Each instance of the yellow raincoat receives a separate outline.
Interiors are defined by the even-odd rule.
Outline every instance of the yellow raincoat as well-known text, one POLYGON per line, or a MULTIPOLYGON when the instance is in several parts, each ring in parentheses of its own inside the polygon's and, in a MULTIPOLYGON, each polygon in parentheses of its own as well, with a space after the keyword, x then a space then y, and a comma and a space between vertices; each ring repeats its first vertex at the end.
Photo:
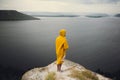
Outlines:
POLYGON ((68 49, 68 46, 69 48, 67 40, 65 36, 66 36, 66 30, 62 29, 61 31, 60 29, 60 34, 56 39, 56 55, 57 59, 56 64, 62 64, 63 63, 63 59, 66 54, 66 50, 68 49))

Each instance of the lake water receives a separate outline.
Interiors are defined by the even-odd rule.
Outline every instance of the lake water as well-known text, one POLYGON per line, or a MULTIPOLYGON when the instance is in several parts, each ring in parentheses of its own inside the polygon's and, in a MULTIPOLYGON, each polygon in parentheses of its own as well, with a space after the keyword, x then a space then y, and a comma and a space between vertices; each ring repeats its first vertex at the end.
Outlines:
POLYGON ((28 69, 36 67, 46 66, 52 62, 56 59, 55 54, 55 39, 58 35, 59 30, 63 28, 67 30, 67 37, 69 44, 69 49, 68 49, 66 58, 73 61, 78 63, 89 69, 94 70, 98 69, 99 68, 105 71, 113 71, 120 70, 120 62, 119 64, 120 58, 120 18, 111 17, 97 18, 77 17, 42 17, 41 20, 35 20, 15 21, 0 21, 0 65, 7 66, 17 67, 23 69, 28 69))

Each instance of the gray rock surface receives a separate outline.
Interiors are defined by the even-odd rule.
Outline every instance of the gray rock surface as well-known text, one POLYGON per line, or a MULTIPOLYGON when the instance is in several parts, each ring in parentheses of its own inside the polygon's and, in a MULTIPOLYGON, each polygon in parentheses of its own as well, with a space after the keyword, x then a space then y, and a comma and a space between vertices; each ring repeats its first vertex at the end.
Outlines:
POLYGON ((107 78, 101 75, 91 71, 82 66, 81 65, 68 60, 65 60, 62 66, 62 72, 57 72, 56 67, 56 63, 54 62, 45 67, 35 68, 31 70, 30 70, 23 75, 21 80, 113 80, 109 78, 107 78))

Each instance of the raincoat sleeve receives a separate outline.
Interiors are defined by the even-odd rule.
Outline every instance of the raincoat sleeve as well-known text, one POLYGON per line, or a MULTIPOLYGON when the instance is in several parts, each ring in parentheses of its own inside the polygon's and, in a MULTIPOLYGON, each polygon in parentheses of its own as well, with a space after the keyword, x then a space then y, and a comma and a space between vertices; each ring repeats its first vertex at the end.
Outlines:
POLYGON ((69 48, 67 40, 65 38, 64 47, 65 50, 69 48))

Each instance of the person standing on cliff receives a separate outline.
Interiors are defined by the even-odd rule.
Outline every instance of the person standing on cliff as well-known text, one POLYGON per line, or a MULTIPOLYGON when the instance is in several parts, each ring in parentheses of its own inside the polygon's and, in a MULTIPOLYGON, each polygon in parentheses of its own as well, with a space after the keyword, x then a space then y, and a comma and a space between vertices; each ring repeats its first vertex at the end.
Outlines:
POLYGON ((64 59, 66 55, 66 50, 67 50, 69 46, 66 38, 66 30, 65 29, 61 29, 59 33, 59 35, 56 39, 56 43, 55 41, 56 47, 56 56, 57 60, 56 61, 57 67, 57 71, 61 72, 61 67, 64 61, 64 59))

